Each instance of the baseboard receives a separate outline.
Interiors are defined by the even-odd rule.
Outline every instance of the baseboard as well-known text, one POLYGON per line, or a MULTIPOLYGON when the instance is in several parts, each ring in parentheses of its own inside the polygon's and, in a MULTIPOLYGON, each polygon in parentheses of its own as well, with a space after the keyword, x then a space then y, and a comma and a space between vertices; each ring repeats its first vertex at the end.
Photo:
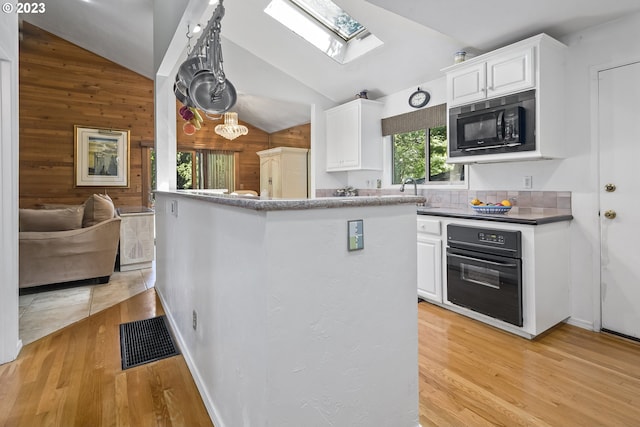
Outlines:
POLYGON ((216 427, 225 427, 213 402, 204 385, 204 382, 180 332, 173 316, 169 309, 169 306, 163 296, 159 288, 155 286, 155 290, 160 300, 162 305, 165 309, 165 314, 171 326, 172 330, 187 364, 189 370, 194 380, 211 420, 216 427))
POLYGON ((578 327, 589 330, 594 331, 594 326, 593 322, 588 321, 571 317, 565 321, 567 322, 565 323, 578 327))

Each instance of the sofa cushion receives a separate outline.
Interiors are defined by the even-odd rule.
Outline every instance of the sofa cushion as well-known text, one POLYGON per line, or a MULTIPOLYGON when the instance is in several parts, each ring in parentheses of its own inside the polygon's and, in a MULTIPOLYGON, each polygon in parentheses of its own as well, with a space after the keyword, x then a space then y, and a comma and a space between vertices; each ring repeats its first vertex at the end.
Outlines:
POLYGON ((59 231, 70 230, 81 228, 83 219, 84 206, 70 206, 66 208, 52 209, 19 209, 19 231, 23 232, 27 231, 36 232, 59 231))
POLYGON ((94 194, 88 198, 84 205, 84 216, 82 220, 82 227, 89 227, 114 217, 115 215, 115 208, 111 198, 105 194, 94 194))

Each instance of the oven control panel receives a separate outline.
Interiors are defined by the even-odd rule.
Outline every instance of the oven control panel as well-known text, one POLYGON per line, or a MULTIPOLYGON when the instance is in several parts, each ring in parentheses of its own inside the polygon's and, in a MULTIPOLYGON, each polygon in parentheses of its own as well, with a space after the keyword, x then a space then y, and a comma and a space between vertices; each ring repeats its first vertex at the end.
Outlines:
POLYGON ((521 232, 517 230, 500 230, 488 228, 473 227, 464 225, 452 224, 447 224, 447 241, 449 247, 489 253, 497 255, 501 255, 518 258, 521 256, 521 232))
POLYGON ((504 244, 505 240, 505 239, 504 235, 491 233, 479 232, 478 235, 478 240, 484 242, 491 242, 500 244, 504 244))

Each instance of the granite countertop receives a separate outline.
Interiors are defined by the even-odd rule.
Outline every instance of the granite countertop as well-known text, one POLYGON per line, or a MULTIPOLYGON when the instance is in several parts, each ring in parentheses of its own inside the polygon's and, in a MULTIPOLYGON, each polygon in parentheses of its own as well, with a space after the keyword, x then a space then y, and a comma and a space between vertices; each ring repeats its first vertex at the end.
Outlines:
POLYGON ((178 195, 207 202, 261 211, 292 210, 327 208, 359 207, 410 204, 416 205, 424 203, 426 199, 421 196, 398 195, 341 197, 327 197, 307 199, 264 199, 257 196, 245 195, 229 195, 197 190, 178 190, 176 191, 156 191, 156 193, 178 195))
POLYGON ((512 208, 512 210, 504 214, 483 214, 477 213, 470 208, 448 208, 418 207, 417 214, 422 215, 438 216, 499 222, 538 225, 556 222, 571 220, 573 217, 569 209, 543 208, 512 208))

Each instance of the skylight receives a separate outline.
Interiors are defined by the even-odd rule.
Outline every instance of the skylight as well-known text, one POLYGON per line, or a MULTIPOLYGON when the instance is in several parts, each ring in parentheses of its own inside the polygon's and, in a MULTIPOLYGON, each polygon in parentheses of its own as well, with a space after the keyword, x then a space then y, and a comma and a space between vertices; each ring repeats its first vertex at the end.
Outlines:
POLYGON ((333 59, 340 63, 346 63, 381 45, 381 41, 374 36, 361 24, 355 19, 330 0, 272 0, 265 10, 265 12, 333 59))
POLYGON ((311 16, 319 21, 323 25, 341 37, 347 42, 359 34, 366 30, 366 28, 338 6, 330 0, 291 0, 291 2, 299 7, 311 16))

